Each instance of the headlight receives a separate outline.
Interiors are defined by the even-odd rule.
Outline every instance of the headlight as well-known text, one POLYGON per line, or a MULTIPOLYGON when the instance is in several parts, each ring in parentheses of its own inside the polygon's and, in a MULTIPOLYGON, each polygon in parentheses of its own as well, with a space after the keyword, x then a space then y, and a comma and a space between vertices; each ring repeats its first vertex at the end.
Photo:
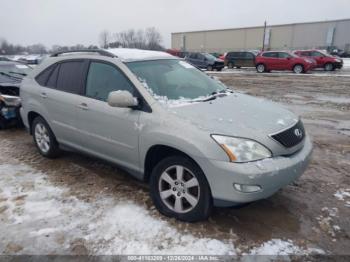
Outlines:
POLYGON ((212 138, 219 144, 229 157, 230 161, 238 163, 254 161, 266 158, 272 157, 271 151, 261 144, 255 141, 248 139, 217 135, 212 135, 212 138))
POLYGON ((13 96, 0 94, 0 101, 2 101, 8 106, 16 106, 14 107, 20 106, 21 102, 21 101, 20 97, 16 96, 13 96))
POLYGON ((334 60, 339 63, 343 62, 339 59, 334 60))

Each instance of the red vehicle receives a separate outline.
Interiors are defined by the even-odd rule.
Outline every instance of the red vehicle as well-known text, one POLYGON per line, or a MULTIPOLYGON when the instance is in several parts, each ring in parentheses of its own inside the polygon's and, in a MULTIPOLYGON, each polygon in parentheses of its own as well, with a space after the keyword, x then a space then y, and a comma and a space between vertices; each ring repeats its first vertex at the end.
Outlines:
POLYGON ((223 53, 225 54, 220 55, 218 58, 224 61, 227 54, 228 53, 223 53))
POLYGON ((317 68, 324 68, 325 71, 333 71, 336 69, 341 69, 343 66, 343 60, 337 57, 328 54, 319 50, 299 50, 294 52, 297 56, 304 57, 314 59, 317 63, 317 68))
POLYGON ((266 52, 263 52, 256 56, 256 66, 257 72, 261 73, 265 72, 269 72, 272 70, 285 70, 292 71, 297 74, 304 73, 308 72, 316 67, 316 63, 313 59, 300 57, 292 53, 284 51, 270 51, 266 52))

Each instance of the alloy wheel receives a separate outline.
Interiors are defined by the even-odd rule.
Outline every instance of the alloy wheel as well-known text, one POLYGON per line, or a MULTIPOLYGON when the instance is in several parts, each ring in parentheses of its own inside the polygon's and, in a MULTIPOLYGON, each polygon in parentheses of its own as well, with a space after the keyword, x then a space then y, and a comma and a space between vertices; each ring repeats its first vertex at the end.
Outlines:
POLYGON ((300 65, 296 65, 294 68, 294 72, 297 74, 299 74, 303 72, 303 67, 300 65))
POLYGON ((47 129, 42 123, 38 123, 35 127, 35 140, 39 148, 43 153, 47 153, 50 149, 50 137, 47 129))
POLYGON ((260 74, 261 73, 265 72, 265 66, 261 64, 257 66, 257 70, 260 74))
POLYGON ((159 191, 160 197, 163 203, 171 210, 177 213, 185 213, 190 211, 195 208, 199 201, 200 195, 200 188, 198 180, 194 174, 190 170, 183 166, 179 165, 175 165, 166 169, 161 175, 159 179, 159 191))

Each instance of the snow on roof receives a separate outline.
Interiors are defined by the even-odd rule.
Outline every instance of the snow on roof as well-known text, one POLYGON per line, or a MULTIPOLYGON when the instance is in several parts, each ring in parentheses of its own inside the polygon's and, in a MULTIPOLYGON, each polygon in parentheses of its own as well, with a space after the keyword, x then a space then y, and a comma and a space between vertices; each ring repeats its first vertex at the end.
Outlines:
POLYGON ((125 62, 135 61, 146 60, 168 59, 176 59, 175 57, 165 52, 136 49, 126 48, 114 48, 110 49, 104 49, 107 51, 115 55, 119 58, 125 62))

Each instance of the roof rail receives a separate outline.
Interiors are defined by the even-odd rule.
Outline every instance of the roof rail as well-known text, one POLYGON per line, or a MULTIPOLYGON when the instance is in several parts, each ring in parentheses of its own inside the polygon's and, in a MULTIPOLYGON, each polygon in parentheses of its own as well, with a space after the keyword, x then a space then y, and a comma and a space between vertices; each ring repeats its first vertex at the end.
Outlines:
POLYGON ((107 51, 100 49, 76 49, 78 50, 62 51, 56 52, 50 55, 52 56, 49 57, 56 57, 63 54, 76 53, 97 53, 102 56, 113 57, 117 57, 117 56, 107 51))

